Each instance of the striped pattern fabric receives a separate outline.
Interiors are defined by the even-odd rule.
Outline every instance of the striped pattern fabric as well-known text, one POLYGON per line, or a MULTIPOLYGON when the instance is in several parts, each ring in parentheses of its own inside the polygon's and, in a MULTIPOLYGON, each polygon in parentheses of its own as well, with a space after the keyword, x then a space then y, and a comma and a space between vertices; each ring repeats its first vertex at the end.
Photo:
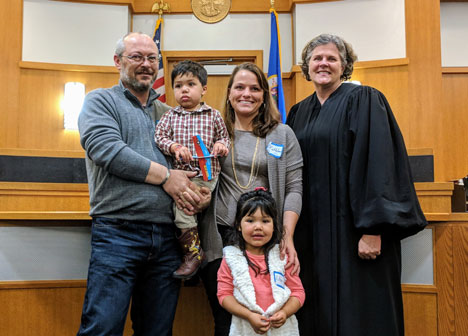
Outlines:
POLYGON ((153 89, 159 94, 158 100, 159 100, 165 103, 166 101, 164 74, 163 60, 161 52, 161 38, 163 19, 159 18, 157 21, 154 33, 153 39, 157 46, 159 59, 158 74, 156 79, 153 85, 153 89))

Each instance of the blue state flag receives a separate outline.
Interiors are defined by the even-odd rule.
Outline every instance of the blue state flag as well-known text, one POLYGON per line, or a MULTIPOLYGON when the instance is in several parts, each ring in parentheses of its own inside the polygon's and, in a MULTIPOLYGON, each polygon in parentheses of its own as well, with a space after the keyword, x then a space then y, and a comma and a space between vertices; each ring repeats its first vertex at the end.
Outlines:
POLYGON ((277 103, 277 106, 281 116, 281 121, 285 124, 286 118, 286 112, 281 73, 282 75, 281 66, 281 57, 280 53, 281 47, 277 13, 274 9, 270 9, 271 17, 271 31, 270 52, 269 59, 268 76, 268 80, 271 92, 273 96, 277 103))

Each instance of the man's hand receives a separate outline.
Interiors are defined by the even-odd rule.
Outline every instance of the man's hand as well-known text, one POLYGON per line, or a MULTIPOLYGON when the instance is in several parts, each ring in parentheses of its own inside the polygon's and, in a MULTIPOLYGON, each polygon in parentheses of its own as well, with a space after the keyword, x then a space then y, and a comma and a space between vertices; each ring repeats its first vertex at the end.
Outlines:
POLYGON ((196 206, 201 202, 199 195, 193 190, 198 188, 189 179, 189 177, 194 177, 198 173, 194 172, 190 172, 179 170, 172 170, 171 168, 169 178, 163 186, 163 189, 173 198, 176 203, 177 207, 181 209, 187 208, 188 211, 194 211, 196 206))

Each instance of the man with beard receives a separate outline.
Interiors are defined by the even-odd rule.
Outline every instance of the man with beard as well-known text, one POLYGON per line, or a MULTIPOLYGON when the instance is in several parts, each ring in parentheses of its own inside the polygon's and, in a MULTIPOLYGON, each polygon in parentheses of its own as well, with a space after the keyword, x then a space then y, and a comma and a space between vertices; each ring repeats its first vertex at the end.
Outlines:
POLYGON ((151 88, 158 72, 158 50, 154 42, 149 36, 139 33, 129 33, 117 43, 114 59, 115 65, 120 72, 120 84, 108 89, 98 89, 89 93, 86 98, 79 119, 79 127, 81 143, 86 152, 86 161, 90 198, 90 214, 92 221, 91 257, 89 266, 87 288, 78 335, 122 335, 130 301, 132 302, 131 316, 134 335, 171 335, 180 284, 172 275, 181 262, 173 224, 172 199, 189 214, 193 214, 209 202, 210 196, 208 189, 198 189, 188 178, 196 174, 170 169, 165 157, 155 145, 154 136, 155 128, 153 104, 159 95, 151 88))

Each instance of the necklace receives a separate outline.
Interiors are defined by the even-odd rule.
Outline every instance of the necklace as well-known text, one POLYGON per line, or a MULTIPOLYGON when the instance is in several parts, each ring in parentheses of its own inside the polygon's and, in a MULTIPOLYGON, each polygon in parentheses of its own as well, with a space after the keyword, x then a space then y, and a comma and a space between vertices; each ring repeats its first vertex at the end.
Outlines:
POLYGON ((231 143, 232 163, 232 167, 236 184, 242 189, 248 189, 256 177, 259 169, 258 166, 255 172, 255 162, 259 143, 260 138, 257 136, 256 144, 254 152, 252 159, 251 169, 249 179, 247 185, 244 186, 240 184, 237 175, 235 167, 235 163, 234 146, 233 142, 231 143))

